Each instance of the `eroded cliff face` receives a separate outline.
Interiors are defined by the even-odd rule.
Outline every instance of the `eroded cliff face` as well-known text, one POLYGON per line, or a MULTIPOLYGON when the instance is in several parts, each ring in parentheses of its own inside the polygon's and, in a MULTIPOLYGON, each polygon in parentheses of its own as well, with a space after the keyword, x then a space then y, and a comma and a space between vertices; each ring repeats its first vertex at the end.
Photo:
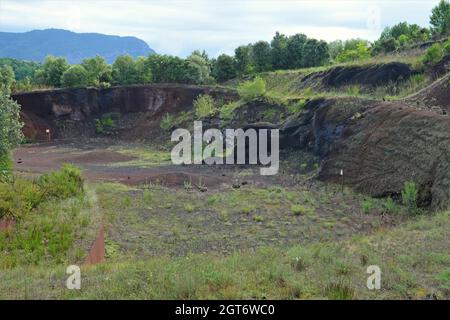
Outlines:
MULTIPOLYGON (((450 203, 450 117, 444 113, 417 109, 411 102, 382 102, 359 98, 347 97, 326 99, 322 98, 309 101, 301 112, 279 125, 244 123, 259 121, 259 114, 264 111, 264 106, 249 104, 247 112, 237 110, 237 126, 245 128, 280 127, 280 147, 301 149, 313 152, 322 160, 318 179, 341 183, 340 170, 344 171, 344 184, 372 196, 399 196, 407 181, 414 181, 419 189, 419 204, 425 207, 446 208, 450 203)), ((117 136, 121 139, 156 138, 159 130, 160 117, 167 113, 178 113, 191 109, 195 98, 201 94, 209 94, 225 103, 239 98, 234 91, 196 86, 164 85, 121 87, 106 89, 71 89, 25 93, 13 96, 22 106, 22 117, 25 123, 24 132, 29 139, 46 139, 45 129, 50 128, 54 138, 77 137, 95 135, 95 120, 106 114, 114 114, 124 118, 117 136)))
POLYGON ((112 113, 125 115, 140 114, 148 118, 157 117, 167 113, 173 113, 191 109, 193 102, 199 94, 208 94, 225 102, 237 99, 237 95, 234 91, 199 86, 177 85, 148 85, 144 86, 136 86, 116 87, 105 89, 87 88, 38 91, 13 95, 13 99, 17 101, 22 107, 22 120, 25 124, 24 131, 27 138, 31 140, 47 139, 46 129, 50 129, 54 138, 63 138, 68 136, 89 135, 93 134, 95 120, 105 114, 112 113))
POLYGON ((301 113, 287 121, 281 128, 282 146, 299 148, 312 151, 323 159, 318 178, 322 180, 338 183, 342 183, 341 169, 344 173, 343 182, 358 191, 376 197, 392 196, 400 197, 405 182, 414 181, 419 189, 418 201, 420 206, 444 209, 450 205, 450 117, 426 110, 419 110, 401 102, 380 102, 350 98, 319 99, 309 102, 301 113))

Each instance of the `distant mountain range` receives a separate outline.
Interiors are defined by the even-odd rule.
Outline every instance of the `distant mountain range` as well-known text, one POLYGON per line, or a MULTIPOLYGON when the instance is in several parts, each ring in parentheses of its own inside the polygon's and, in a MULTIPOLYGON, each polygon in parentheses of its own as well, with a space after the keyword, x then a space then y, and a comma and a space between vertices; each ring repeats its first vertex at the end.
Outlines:
POLYGON ((77 33, 60 29, 47 29, 45 30, 35 30, 23 33, 0 32, 0 57, 5 57, 31 61, 42 62, 47 55, 62 56, 66 57, 70 64, 79 63, 85 58, 98 55, 102 56, 111 64, 119 55, 128 54, 134 57, 143 56, 147 56, 156 52, 149 47, 147 43, 140 39, 135 37, 126 37, 107 35, 96 33, 77 33))

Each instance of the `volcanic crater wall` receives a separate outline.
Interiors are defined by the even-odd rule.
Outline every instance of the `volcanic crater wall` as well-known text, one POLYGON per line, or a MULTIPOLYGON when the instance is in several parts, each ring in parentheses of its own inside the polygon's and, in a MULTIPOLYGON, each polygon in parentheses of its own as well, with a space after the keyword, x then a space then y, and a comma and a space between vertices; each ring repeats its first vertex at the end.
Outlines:
POLYGON ((178 85, 161 85, 132 86, 114 87, 105 89, 89 88, 49 90, 16 94, 12 97, 22 106, 22 120, 25 124, 24 129, 25 136, 29 139, 34 140, 46 139, 46 129, 51 129, 52 138, 63 138, 71 133, 63 129, 67 127, 73 128, 75 135, 92 133, 94 120, 108 113, 116 113, 125 115, 143 113, 150 117, 157 117, 167 113, 179 112, 191 108, 196 97, 201 94, 208 94, 223 101, 236 100, 238 96, 234 91, 200 86, 178 85))
POLYGON ((420 206, 438 209, 446 209, 450 204, 450 117, 426 110, 419 110, 401 102, 381 102, 351 98, 337 98, 333 99, 318 99, 310 101, 302 112, 290 119, 281 128, 281 147, 294 146, 298 148, 310 150, 321 157, 322 163, 318 178, 322 180, 341 183, 340 171, 344 171, 344 183, 361 192, 376 197, 390 196, 399 198, 405 182, 412 181, 419 187, 418 201, 420 206))

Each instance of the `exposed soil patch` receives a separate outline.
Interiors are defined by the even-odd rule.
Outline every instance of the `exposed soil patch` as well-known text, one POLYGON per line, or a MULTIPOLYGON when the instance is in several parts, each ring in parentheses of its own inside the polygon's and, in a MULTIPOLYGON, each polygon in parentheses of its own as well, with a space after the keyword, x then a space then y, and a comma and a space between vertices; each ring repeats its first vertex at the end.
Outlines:
POLYGON ((15 150, 14 159, 16 171, 37 176, 50 170, 57 170, 65 163, 71 163, 81 167, 84 171, 84 177, 93 182, 118 182, 130 185, 157 184, 169 187, 179 187, 183 188, 185 184, 190 183, 194 186, 199 185, 209 187, 216 187, 222 183, 230 181, 231 177, 222 176, 211 168, 188 166, 163 165, 150 168, 145 168, 137 166, 112 166, 112 164, 123 163, 137 159, 137 157, 114 151, 106 150, 104 145, 86 144, 78 147, 74 144, 67 145, 56 142, 24 146, 15 150))
POLYGON ((135 159, 135 157, 107 150, 92 150, 86 151, 81 149, 69 148, 63 146, 58 143, 43 143, 41 144, 24 146, 17 149, 14 153, 14 161, 16 165, 16 169, 20 171, 29 171, 39 173, 49 170, 58 170, 63 163, 70 163, 82 166, 93 164, 104 164, 128 161, 135 159))
POLYGON ((344 182, 359 191, 375 196, 399 195, 404 186, 405 182, 411 181, 415 182, 419 190, 419 203, 429 204, 436 209, 444 209, 449 205, 450 197, 450 118, 427 111, 417 110, 401 103, 382 103, 364 113, 361 120, 351 124, 345 128, 342 140, 337 143, 326 160, 320 173, 320 178, 325 180, 339 182, 341 178, 339 172, 343 169, 345 173, 344 182))
POLYGON ((415 106, 421 109, 431 110, 432 111, 444 115, 450 115, 450 74, 447 75, 433 83, 431 85, 408 97, 404 100, 410 105, 415 106))

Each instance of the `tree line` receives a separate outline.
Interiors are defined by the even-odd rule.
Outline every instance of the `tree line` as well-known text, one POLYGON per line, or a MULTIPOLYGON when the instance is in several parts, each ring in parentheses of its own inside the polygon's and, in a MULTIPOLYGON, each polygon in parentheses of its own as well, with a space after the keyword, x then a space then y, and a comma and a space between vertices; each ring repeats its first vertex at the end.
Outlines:
POLYGON ((124 85, 160 83, 211 84, 226 81, 233 78, 268 71, 293 69, 322 66, 332 63, 341 63, 364 59, 383 53, 388 53, 441 37, 450 32, 450 0, 443 0, 433 9, 430 18, 430 28, 426 28, 404 22, 385 28, 378 39, 372 43, 362 39, 339 40, 328 43, 299 34, 288 36, 277 32, 270 42, 262 41, 240 46, 234 50, 234 55, 223 54, 211 60, 205 52, 195 51, 185 59, 174 56, 156 54, 135 59, 127 55, 119 56, 111 66, 100 56, 84 59, 81 64, 70 65, 65 58, 50 56, 41 64, 4 58, 0 60, 0 81, 2 86, 11 88, 15 91, 26 91, 36 87, 108 87, 112 85, 124 85))

